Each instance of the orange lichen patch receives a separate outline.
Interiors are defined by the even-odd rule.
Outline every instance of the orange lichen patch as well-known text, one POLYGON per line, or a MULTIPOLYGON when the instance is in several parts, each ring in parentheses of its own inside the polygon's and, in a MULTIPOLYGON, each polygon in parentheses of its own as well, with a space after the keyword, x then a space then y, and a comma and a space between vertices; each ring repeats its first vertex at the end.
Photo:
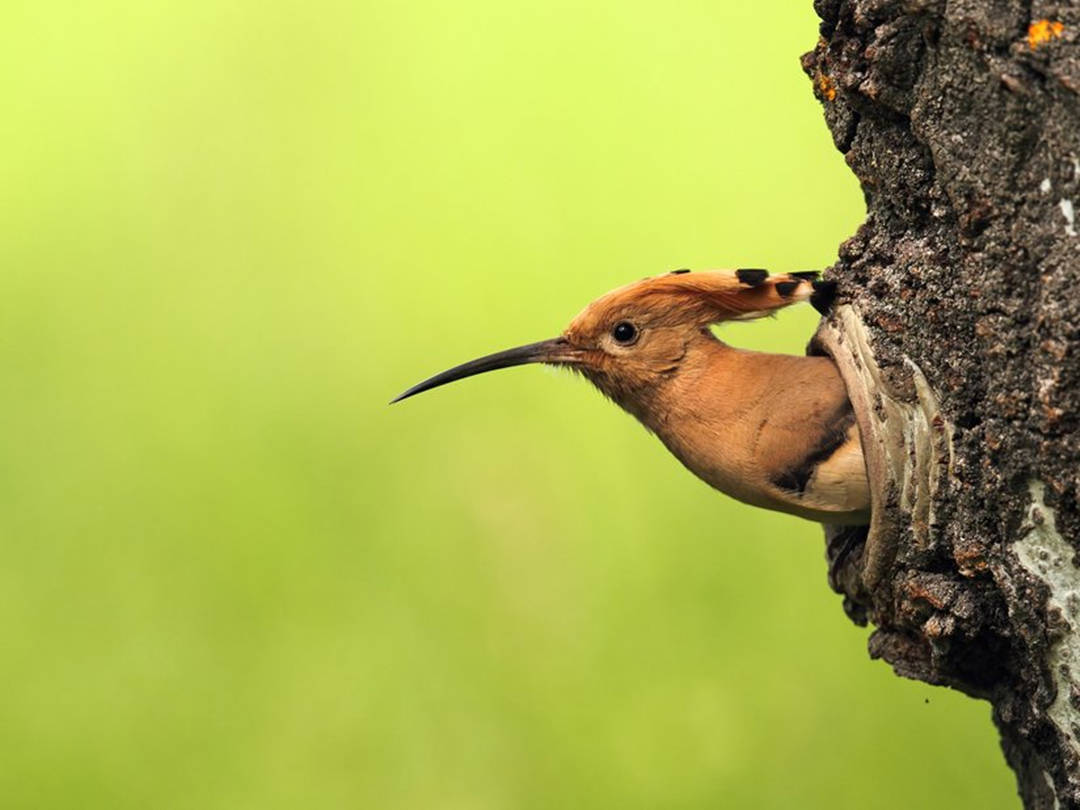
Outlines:
POLYGON ((824 73, 819 72, 817 75, 817 85, 819 90, 824 98, 830 101, 834 100, 837 94, 836 86, 832 79, 824 73))
POLYGON ((988 570, 989 564, 983 555, 982 549, 975 545, 962 545, 954 550, 953 556, 958 565, 959 572, 962 576, 972 578, 988 570))
POLYGON ((944 601, 939 594, 934 593, 931 589, 919 583, 913 582, 909 582, 905 584, 905 589, 909 598, 916 601, 922 601, 928 604, 933 608, 939 610, 943 610, 946 606, 944 601))
POLYGON ((1060 37, 1064 30, 1064 24, 1059 21, 1053 21, 1046 19, 1041 19, 1030 24, 1028 31, 1028 39, 1029 47, 1033 50, 1051 40, 1060 37))
POLYGON ((922 628, 924 633, 928 638, 935 639, 946 637, 951 635, 955 632, 956 620, 950 616, 943 616, 936 614, 927 619, 922 628))

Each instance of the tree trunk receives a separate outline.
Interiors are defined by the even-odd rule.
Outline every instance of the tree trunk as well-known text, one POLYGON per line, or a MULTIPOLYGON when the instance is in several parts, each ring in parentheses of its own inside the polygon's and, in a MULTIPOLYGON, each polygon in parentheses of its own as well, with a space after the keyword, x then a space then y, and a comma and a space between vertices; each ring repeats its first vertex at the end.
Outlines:
POLYGON ((867 531, 827 531, 830 580, 854 621, 874 623, 869 650, 904 676, 953 687, 991 702, 1007 759, 1015 773, 1027 808, 1080 807, 1080 415, 1080 3, 1006 0, 815 0, 823 38, 804 60, 835 141, 863 186, 869 215, 829 273, 840 293, 810 348, 833 355, 845 377, 860 422, 873 488, 873 522, 867 531))

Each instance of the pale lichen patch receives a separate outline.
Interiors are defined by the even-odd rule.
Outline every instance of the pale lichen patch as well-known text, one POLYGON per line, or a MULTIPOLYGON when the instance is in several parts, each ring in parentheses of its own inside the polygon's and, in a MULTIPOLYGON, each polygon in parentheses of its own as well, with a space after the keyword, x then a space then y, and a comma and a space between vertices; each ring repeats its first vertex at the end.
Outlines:
POLYGON ((1060 209, 1066 221, 1065 231, 1067 235, 1074 237, 1078 235, 1075 227, 1075 213, 1074 206, 1071 200, 1062 198, 1059 202, 1060 209))
POLYGON ((1056 697, 1047 714, 1074 751, 1080 756, 1080 743, 1075 730, 1080 728, 1080 712, 1069 700, 1074 668, 1080 667, 1080 573, 1073 563, 1075 551, 1057 530, 1054 511, 1044 503, 1045 487, 1040 480, 1029 481, 1031 502, 1020 528, 1021 537, 1012 547, 1023 569, 1048 587, 1047 607, 1062 617, 1060 636, 1050 648, 1046 664, 1056 689, 1056 697))
POLYGON ((1052 778, 1049 773, 1043 770, 1042 774, 1045 782, 1049 790, 1050 795, 1053 796, 1054 802, 1054 810, 1060 810, 1060 803, 1057 797, 1052 778))

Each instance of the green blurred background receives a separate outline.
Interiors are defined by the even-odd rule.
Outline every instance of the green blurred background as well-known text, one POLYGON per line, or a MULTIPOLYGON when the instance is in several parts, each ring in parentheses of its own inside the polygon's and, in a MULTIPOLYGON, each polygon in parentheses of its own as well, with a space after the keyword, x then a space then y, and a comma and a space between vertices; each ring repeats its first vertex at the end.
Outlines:
MULTIPOLYGON (((861 193, 832 144, 797 58, 818 36, 810 3, 433 0, 410 2, 7 2, 0 63, 7 80, 2 125, 0 352, 6 384, 0 407, 0 804, 6 808, 416 808, 1015 807, 1013 780, 1002 761, 986 704, 901 679, 865 655, 866 631, 850 624, 826 584, 820 528, 737 504, 695 480, 635 423, 574 377, 533 367, 486 376, 389 408, 387 399, 428 374, 479 354, 554 335, 588 300, 618 284, 676 267, 823 268, 862 219, 861 193)), ((816 320, 810 308, 724 333, 738 344, 799 353, 816 320)))

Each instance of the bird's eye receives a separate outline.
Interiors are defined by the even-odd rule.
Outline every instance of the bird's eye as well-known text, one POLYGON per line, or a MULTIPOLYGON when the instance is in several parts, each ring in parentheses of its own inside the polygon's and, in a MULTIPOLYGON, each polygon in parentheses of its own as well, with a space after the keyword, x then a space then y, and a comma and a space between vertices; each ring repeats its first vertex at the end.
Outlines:
POLYGON ((638 336, 638 330, 633 324, 627 321, 621 321, 616 324, 612 330, 612 335, 616 342, 624 345, 628 345, 634 342, 638 336))

